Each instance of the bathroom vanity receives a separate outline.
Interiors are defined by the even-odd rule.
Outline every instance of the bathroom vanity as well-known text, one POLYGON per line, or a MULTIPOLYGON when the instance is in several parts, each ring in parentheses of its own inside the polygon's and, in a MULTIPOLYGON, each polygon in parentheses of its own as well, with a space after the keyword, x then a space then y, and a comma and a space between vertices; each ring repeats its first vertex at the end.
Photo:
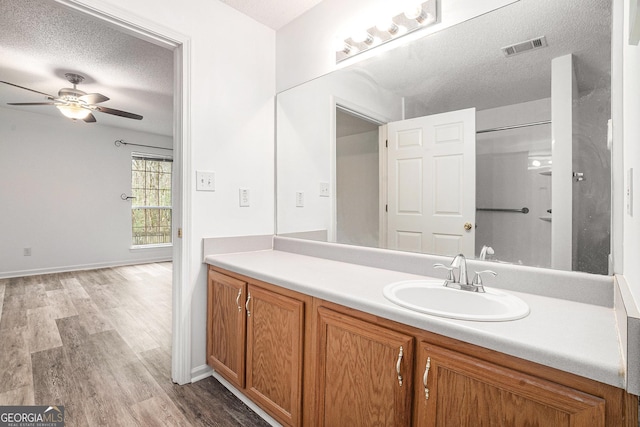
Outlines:
MULTIPOLYGON (((207 313, 207 363, 237 389, 283 425, 328 426, 351 425, 435 426, 454 425, 637 426, 637 397, 626 392, 626 363, 617 323, 616 307, 580 302, 510 290, 530 306, 530 315, 516 321, 488 322, 456 320, 423 314, 395 305, 383 296, 383 288, 390 283, 421 278, 416 274, 308 255, 314 251, 358 251, 362 248, 340 248, 332 244, 277 238, 273 249, 204 255, 209 267, 207 313), (302 250, 293 252, 288 245, 302 250)), ((386 255, 384 250, 370 249, 356 256, 372 259, 386 255)))

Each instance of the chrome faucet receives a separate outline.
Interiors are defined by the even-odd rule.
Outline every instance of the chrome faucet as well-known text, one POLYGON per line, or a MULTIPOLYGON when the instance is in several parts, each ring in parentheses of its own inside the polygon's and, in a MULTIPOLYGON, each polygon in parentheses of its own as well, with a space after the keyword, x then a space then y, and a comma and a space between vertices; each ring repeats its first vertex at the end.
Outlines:
POLYGON ((494 255, 494 250, 492 247, 485 245, 484 245, 481 250, 479 258, 481 260, 486 260, 487 255, 494 255))
MULTIPOLYGON (((469 284, 468 280, 466 263, 466 259, 463 254, 457 254, 451 262, 450 266, 458 269, 459 273, 457 282, 454 280, 454 283, 458 283, 462 285, 467 285, 469 284)), ((455 272, 454 274, 454 278, 455 280, 455 272)))
POLYGON ((443 286, 467 291, 484 293, 485 292, 482 279, 482 274, 489 274, 496 276, 495 272, 488 270, 480 271, 475 273, 472 283, 469 284, 466 263, 466 259, 463 254, 458 254, 453 259, 449 267, 442 264, 434 264, 434 268, 446 269, 448 272, 443 286), (458 269, 458 275, 456 279, 455 269, 458 269))

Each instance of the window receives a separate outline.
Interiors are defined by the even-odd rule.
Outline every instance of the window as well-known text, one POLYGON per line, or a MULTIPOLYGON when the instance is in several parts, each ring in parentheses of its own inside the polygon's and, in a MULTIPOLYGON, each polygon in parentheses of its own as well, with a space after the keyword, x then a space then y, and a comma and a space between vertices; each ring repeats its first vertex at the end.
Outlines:
POLYGON ((171 223, 172 219, 172 196, 171 192, 172 174, 172 158, 138 153, 132 153, 132 216, 132 245, 137 247, 155 245, 167 245, 172 243, 171 223))

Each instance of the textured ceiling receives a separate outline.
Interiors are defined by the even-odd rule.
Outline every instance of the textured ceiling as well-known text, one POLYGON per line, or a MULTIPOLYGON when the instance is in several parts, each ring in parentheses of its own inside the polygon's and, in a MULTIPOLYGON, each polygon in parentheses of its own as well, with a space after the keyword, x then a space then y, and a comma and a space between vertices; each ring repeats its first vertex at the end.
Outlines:
MULTIPOLYGON (((65 72, 74 72, 85 76, 86 80, 77 87, 88 93, 98 92, 111 99, 99 105, 142 115, 144 120, 138 121, 96 112, 97 123, 88 126, 103 125, 123 127, 140 131, 168 135, 172 135, 173 52, 123 33, 95 19, 62 6, 52 1, 32 0, 0 0, 0 80, 6 81, 53 95, 57 95, 59 89, 72 86, 64 77, 65 72)), ((35 102, 44 101, 44 97, 34 93, 0 84, 0 106, 42 114, 61 115, 54 106, 8 107, 6 102, 35 102)))
POLYGON ((309 9, 321 2, 321 0, 220 0, 223 2, 263 24, 275 30, 279 29, 309 9))
POLYGON ((412 110, 411 116, 425 115, 471 107, 483 109, 551 97, 551 59, 572 53, 580 92, 584 94, 610 83, 611 36, 611 0, 522 0, 495 11, 423 38, 355 65, 374 82, 406 98, 407 103, 412 110), (549 46, 506 58, 500 48, 545 35, 549 46))

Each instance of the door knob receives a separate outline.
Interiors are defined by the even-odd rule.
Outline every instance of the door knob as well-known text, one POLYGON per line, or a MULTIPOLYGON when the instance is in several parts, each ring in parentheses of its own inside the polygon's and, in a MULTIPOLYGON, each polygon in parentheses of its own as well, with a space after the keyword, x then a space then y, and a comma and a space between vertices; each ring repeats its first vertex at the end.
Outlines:
POLYGON ((471 223, 467 222, 464 224, 464 228, 466 231, 470 231, 473 227, 473 225, 471 223))

